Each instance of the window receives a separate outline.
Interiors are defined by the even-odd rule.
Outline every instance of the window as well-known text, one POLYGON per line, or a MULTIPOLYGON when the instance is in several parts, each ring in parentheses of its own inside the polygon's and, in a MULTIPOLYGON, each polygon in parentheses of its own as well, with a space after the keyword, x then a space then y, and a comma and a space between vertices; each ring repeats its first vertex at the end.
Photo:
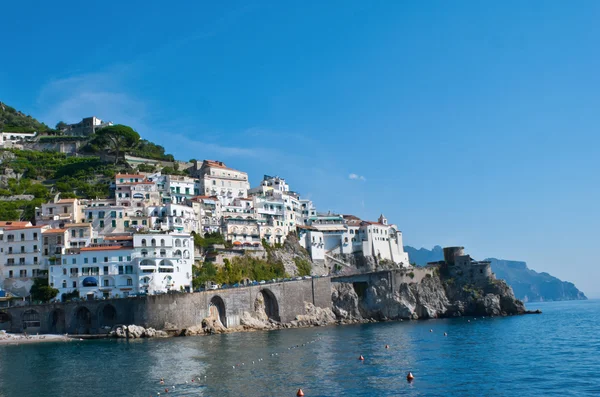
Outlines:
POLYGON ((160 243, 161 241, 161 246, 165 246, 165 241, 166 240, 162 239, 161 239, 160 243))
POLYGON ((141 242, 142 247, 146 247, 147 243, 146 244, 146 239, 142 239, 141 242))
POLYGON ((24 265, 25 263, 25 258, 19 258, 19 263, 20 265, 24 265))
POLYGON ((24 270, 20 270, 20 277, 27 277, 27 270, 23 269, 24 270))
POLYGON ((124 274, 124 269, 123 271, 124 267, 122 266, 118 266, 118 270, 119 274, 124 274))
POLYGON ((36 264, 38 263, 38 257, 33 257, 33 263, 36 264))
POLYGON ((71 232, 71 237, 74 238, 76 237, 76 230, 72 229, 71 232))
POLYGON ((142 220, 142 225, 146 226, 147 224, 147 220, 142 220))
POLYGON ((44 237, 44 244, 47 245, 48 245, 48 237, 44 237))
POLYGON ((132 280, 133 279, 129 278, 127 280, 127 286, 132 286, 133 284, 132 280))
POLYGON ((82 238, 84 237, 84 229, 79 229, 79 237, 82 238))
POLYGON ((109 281, 110 280, 106 279, 104 281, 103 279, 104 287, 109 287, 109 281))
POLYGON ((24 241, 25 239, 25 234, 23 233, 19 236, 21 236, 21 241, 24 241))
POLYGON ((111 218, 116 218, 116 211, 111 211, 111 218))
POLYGON ((38 235, 38 234, 34 232, 33 235, 33 239, 37 239, 38 235))
POLYGON ((108 257, 104 257, 104 261, 105 263, 109 261, 109 258, 108 257))
POLYGON ((76 288, 77 284, 76 280, 75 282, 74 280, 72 283, 73 288, 76 288))
POLYGON ((104 222, 102 219, 99 223, 99 227, 102 228, 104 228, 104 222))
POLYGON ((67 287, 67 281, 65 280, 63 280, 62 284, 62 288, 66 289, 67 287))
POLYGON ((97 263, 97 258, 95 257, 92 258, 92 263, 97 263))
POLYGON ((23 246, 19 247, 21 248, 21 253, 25 253, 25 247, 23 246))
POLYGON ((67 269, 65 268, 63 268, 63 275, 65 275, 66 277, 67 273, 67 269))
POLYGON ((116 220, 112 220, 112 227, 115 228, 116 226, 116 220))
POLYGON ((13 272, 11 269, 9 272, 9 278, 13 278, 13 272))
POLYGON ((157 240, 153 239, 151 241, 152 246, 155 247, 156 245, 156 241, 157 240))
POLYGON ((123 261, 123 257, 121 256, 119 256, 119 262, 122 262, 123 261))
POLYGON ((131 262, 129 261, 131 261, 131 256, 127 256, 127 261, 131 262))
POLYGON ((130 222, 126 220, 125 222, 124 220, 124 227, 127 228, 129 227, 129 224, 130 222))
POLYGON ((108 266, 104 266, 103 269, 103 274, 105 275, 109 274, 109 268, 108 266))
POLYGON ((34 252, 37 252, 38 251, 38 247, 39 246, 35 245, 33 247, 34 252))
POLYGON ((85 258, 84 259, 84 264, 87 264, 89 259, 87 257, 85 258))

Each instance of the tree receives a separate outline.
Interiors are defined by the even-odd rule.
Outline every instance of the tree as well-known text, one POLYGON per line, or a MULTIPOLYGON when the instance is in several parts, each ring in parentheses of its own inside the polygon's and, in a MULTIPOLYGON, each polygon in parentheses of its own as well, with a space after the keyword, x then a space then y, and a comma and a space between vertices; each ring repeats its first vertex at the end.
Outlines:
POLYGON ((61 131, 67 128, 68 126, 68 124, 62 121, 60 121, 56 124, 55 129, 61 131))
POLYGON ((140 135, 130 127, 121 124, 105 127, 97 131, 91 142, 92 145, 103 149, 107 149, 111 151, 115 154, 115 166, 117 163, 121 154, 135 147, 140 140, 140 135))
POLYGON ((59 292, 59 290, 51 287, 48 284, 47 278, 36 278, 33 285, 30 290, 31 300, 34 301, 48 302, 54 298, 59 292))

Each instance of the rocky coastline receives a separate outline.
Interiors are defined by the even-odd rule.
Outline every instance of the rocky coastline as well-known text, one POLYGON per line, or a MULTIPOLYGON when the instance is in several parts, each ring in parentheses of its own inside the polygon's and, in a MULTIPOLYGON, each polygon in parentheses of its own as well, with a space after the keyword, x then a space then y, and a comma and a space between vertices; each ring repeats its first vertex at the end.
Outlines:
POLYGON ((239 326, 225 327, 217 316, 203 319, 201 323, 195 326, 182 329, 171 326, 164 330, 147 329, 134 325, 115 327, 110 333, 111 337, 132 339, 157 337, 207 335, 226 333, 277 330, 284 329, 362 323, 460 317, 465 316, 484 316, 489 317, 518 315, 536 313, 541 311, 527 311, 523 303, 515 297, 511 288, 503 281, 491 277, 474 284, 452 277, 442 275, 444 270, 438 267, 433 269, 419 281, 402 283, 391 289, 388 279, 382 278, 368 287, 359 295, 351 283, 337 282, 332 283, 332 308, 315 307, 312 303, 305 302, 305 314, 296 316, 295 320, 286 323, 270 320, 265 311, 264 302, 258 300, 252 312, 244 312, 241 317, 239 326))

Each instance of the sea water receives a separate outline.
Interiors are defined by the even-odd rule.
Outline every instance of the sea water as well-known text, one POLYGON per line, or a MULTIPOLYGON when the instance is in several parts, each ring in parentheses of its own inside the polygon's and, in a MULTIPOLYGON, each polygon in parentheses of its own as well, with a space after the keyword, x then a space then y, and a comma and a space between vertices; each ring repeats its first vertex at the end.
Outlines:
POLYGON ((192 396, 295 396, 299 387, 308 396, 600 396, 600 300, 529 304, 528 309, 541 309, 544 314, 496 318, 463 318, 439 320, 395 322, 289 330, 147 340, 112 340, 63 342, 0 347, 0 397, 52 396, 71 397, 91 396, 166 396, 192 396), (406 375, 410 371, 416 376, 413 382, 407 382, 406 375))

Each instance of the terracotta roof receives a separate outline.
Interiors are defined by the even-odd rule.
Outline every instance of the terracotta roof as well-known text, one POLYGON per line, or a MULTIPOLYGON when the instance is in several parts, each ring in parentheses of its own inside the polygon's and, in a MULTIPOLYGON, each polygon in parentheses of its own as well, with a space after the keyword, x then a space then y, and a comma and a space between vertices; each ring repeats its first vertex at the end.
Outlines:
POLYGON ((19 227, 26 226, 30 226, 31 224, 30 222, 26 221, 0 221, 0 227, 11 226, 19 227))
POLYGON ((66 229, 62 229, 58 228, 59 229, 51 229, 43 230, 42 233, 45 234, 54 234, 63 233, 67 231, 66 229))
POLYGON ((80 249, 80 251, 101 251, 110 250, 131 249, 131 247, 123 247, 119 245, 115 246, 105 246, 89 247, 85 247, 80 249))
POLYGON ((112 236, 104 237, 104 240, 113 241, 114 241, 133 240, 133 236, 127 235, 129 236, 112 236))
POLYGON ((145 179, 145 176, 140 174, 116 174, 115 178, 134 178, 145 179))
POLYGON ((18 230, 35 229, 40 229, 43 227, 41 226, 16 226, 18 227, 5 226, 7 227, 3 227, 3 229, 8 230, 18 230))

